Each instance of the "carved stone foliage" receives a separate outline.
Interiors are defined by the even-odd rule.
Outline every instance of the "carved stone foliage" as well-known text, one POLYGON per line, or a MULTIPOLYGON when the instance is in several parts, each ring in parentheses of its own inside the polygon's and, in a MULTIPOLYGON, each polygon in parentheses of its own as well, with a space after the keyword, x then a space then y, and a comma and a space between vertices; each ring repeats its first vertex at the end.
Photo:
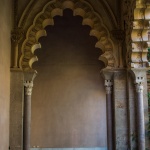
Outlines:
POLYGON ((34 70, 32 70, 24 72, 24 81, 25 95, 27 96, 31 96, 32 95, 33 83, 34 80, 37 74, 38 73, 34 70))
POLYGON ((24 33, 24 32, 22 28, 15 28, 11 33, 11 38, 13 42, 18 43, 20 42, 23 37, 24 33))
POLYGON ((90 36, 95 36, 98 40, 98 41, 95 46, 97 48, 103 49, 102 50, 104 54, 100 56, 99 60, 102 60, 107 68, 111 68, 115 66, 115 60, 113 54, 113 45, 111 40, 109 37, 109 33, 107 29, 104 25, 101 18, 100 17, 93 9, 90 4, 89 5, 86 1, 78 0, 54 0, 56 1, 51 1, 46 4, 39 14, 37 14, 34 20, 32 25, 29 28, 26 35, 26 39, 24 41, 22 45, 22 55, 20 59, 20 67, 24 70, 29 70, 32 68, 32 64, 39 59, 34 55, 34 51, 42 46, 40 44, 38 41, 39 37, 46 36, 46 31, 44 28, 49 25, 54 25, 54 22, 53 17, 57 15, 62 16, 63 14, 63 10, 67 8, 71 9, 73 12, 74 16, 80 15, 83 19, 82 23, 83 25, 87 25, 91 27, 90 36))
POLYGON ((25 95, 30 95, 31 96, 32 95, 33 81, 26 81, 24 82, 25 90, 25 95))
POLYGON ((126 37, 127 53, 127 63, 130 68, 145 68, 149 67, 149 62, 148 64, 147 56, 149 44, 149 28, 150 12, 150 8, 148 8, 148 2, 141 0, 133 1, 135 0, 129 1, 131 0, 126 0, 125 3, 126 9, 124 12, 124 16, 126 33, 126 37), (126 11, 127 9, 128 11, 128 12, 126 11))
POLYGON ((105 80, 105 84, 106 94, 111 94, 112 92, 112 84, 113 86, 112 80, 105 80))

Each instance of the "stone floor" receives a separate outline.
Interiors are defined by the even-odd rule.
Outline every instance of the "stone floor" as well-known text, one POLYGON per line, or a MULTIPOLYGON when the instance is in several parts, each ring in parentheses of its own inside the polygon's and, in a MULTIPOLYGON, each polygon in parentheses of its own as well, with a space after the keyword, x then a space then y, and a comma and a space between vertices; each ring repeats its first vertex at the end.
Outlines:
POLYGON ((107 148, 105 147, 100 148, 96 147, 97 148, 31 148, 31 150, 107 150, 107 148))

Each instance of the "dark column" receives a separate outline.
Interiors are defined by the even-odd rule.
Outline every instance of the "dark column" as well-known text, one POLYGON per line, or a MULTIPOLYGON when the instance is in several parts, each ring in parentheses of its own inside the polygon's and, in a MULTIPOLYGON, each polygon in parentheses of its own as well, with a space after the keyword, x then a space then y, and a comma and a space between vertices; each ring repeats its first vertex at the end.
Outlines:
POLYGON ((101 73, 105 80, 106 97, 106 107, 107 123, 107 149, 109 150, 113 150, 113 134, 112 130, 113 132, 112 127, 112 84, 113 86, 112 80, 114 72, 110 69, 103 69, 101 72, 101 73))
POLYGON ((113 138, 112 129, 112 84, 111 80, 105 80, 106 95, 106 107, 107 121, 107 144, 108 150, 112 150, 113 148, 113 144, 112 140, 113 142, 112 138, 113 140, 112 136, 113 138))
POLYGON ((25 81, 24 85, 25 87, 24 102, 24 112, 23 127, 23 150, 30 150, 30 135, 31 119, 31 97, 33 85, 33 82, 32 81, 28 82, 30 81, 25 81))
POLYGON ((31 122, 31 98, 33 85, 33 81, 36 75, 36 72, 34 71, 27 71, 29 72, 25 72, 24 75, 24 107, 23 122, 23 150, 30 150, 30 138, 31 122))
MULTIPOLYGON (((137 142, 138 150, 145 150, 145 127, 144 110, 144 104, 143 100, 144 102, 143 95, 144 97, 143 92, 143 85, 146 80, 147 79, 144 79, 147 70, 143 68, 143 69, 141 68, 137 69, 139 68, 134 69, 134 68, 131 70, 129 70, 131 73, 134 79, 134 80, 136 91, 135 95, 136 99, 136 115, 135 113, 136 121, 137 137, 137 142)), ((145 88, 147 88, 146 86, 145 88)))
POLYGON ((141 82, 140 82, 136 84, 136 108, 137 106, 136 110, 137 108, 136 112, 137 116, 136 115, 137 119, 137 126, 138 142, 138 150, 145 150, 145 128, 144 117, 144 113, 143 98, 143 86, 141 82))

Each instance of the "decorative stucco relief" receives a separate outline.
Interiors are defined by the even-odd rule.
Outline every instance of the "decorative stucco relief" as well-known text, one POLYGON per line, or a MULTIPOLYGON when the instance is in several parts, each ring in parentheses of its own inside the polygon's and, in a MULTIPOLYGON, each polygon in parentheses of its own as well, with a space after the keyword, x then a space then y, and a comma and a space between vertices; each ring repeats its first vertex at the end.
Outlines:
POLYGON ((149 66, 148 59, 147 61, 147 56, 149 44, 149 25, 150 15, 149 10, 150 10, 148 2, 146 2, 143 0, 131 1, 127 0, 126 3, 127 10, 129 10, 128 13, 125 13, 124 18, 126 22, 126 27, 125 25, 126 31, 126 36, 127 54, 127 63, 130 69, 131 68, 148 68, 149 66))
POLYGON ((116 67, 115 66, 115 59, 113 55, 113 44, 110 38, 110 37, 109 33, 107 29, 104 25, 101 18, 100 17, 87 2, 80 0, 54 0, 56 1, 51 1, 46 4, 41 12, 37 14, 34 20, 32 25, 29 28, 26 35, 26 39, 24 41, 22 45, 22 55, 20 59, 20 67, 24 70, 28 70, 32 69, 32 64, 39 59, 33 54, 36 49, 41 47, 40 43, 38 41, 39 38, 46 35, 47 34, 45 29, 44 28, 49 25, 54 25, 54 22, 53 17, 58 16, 62 16, 63 14, 63 10, 67 8, 71 9, 73 11, 73 15, 76 16, 80 16, 83 18, 82 25, 87 25, 91 27, 90 34, 90 36, 95 36, 98 40, 98 41, 95 46, 97 48, 103 49, 102 50, 104 54, 100 56, 99 60, 101 60, 105 63, 105 67, 110 68, 116 67))

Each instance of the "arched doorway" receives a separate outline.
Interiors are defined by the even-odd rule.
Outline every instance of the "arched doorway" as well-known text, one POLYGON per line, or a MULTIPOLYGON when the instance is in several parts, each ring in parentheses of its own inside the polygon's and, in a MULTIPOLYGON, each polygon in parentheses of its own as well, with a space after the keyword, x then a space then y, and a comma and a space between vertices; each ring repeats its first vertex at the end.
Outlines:
POLYGON ((39 73, 35 80, 32 101, 32 117, 31 140, 31 147, 56 148, 85 148, 90 147, 94 149, 95 147, 105 149, 107 144, 106 127, 106 102, 105 91, 102 79, 99 74, 100 70, 105 66, 98 58, 102 51, 93 47, 98 39, 89 36, 90 28, 89 26, 81 26, 82 18, 78 16, 74 18, 71 10, 65 9, 63 17, 55 17, 55 26, 49 26, 46 28, 47 36, 39 40, 42 45, 42 50, 37 50, 35 54, 39 57, 39 62, 34 64, 34 67, 39 73))

